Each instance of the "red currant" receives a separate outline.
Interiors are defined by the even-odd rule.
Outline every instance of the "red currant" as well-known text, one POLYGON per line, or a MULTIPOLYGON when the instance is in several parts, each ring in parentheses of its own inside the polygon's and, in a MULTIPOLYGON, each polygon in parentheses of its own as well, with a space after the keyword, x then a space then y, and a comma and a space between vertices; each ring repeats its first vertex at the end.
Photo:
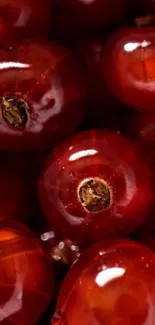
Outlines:
POLYGON ((154 63, 155 57, 155 28, 124 28, 116 32, 107 43, 104 49, 102 59, 102 72, 106 82, 111 92, 128 105, 141 111, 155 111, 155 89, 154 85, 155 75, 155 67, 154 63))
POLYGON ((73 132, 83 117, 87 92, 83 71, 77 60, 73 57, 72 53, 60 46, 53 43, 32 40, 26 40, 11 49, 6 50, 0 49, 0 140, 0 149, 9 150, 17 150, 21 151, 28 150, 41 150, 50 147, 62 138, 73 132))
POLYGON ((49 157, 46 162, 39 183, 39 194, 40 202, 43 213, 58 235, 62 238, 69 238, 76 242, 81 246, 86 246, 101 239, 106 237, 123 236, 133 231, 144 219, 148 215, 154 201, 154 197, 153 172, 150 168, 145 159, 145 154, 138 145, 137 143, 116 132, 112 132, 96 130, 93 130, 80 133, 65 141, 56 148, 49 157))
POLYGON ((0 277, 0 288, 1 292, 0 299, 0 323, 9 325, 13 324, 32 325, 36 324, 39 319, 42 315, 50 302, 53 295, 53 272, 51 262, 49 258, 42 249, 39 241, 31 231, 26 227, 17 223, 3 222, 0 226, 0 270, 1 268, 0 277))
POLYGON ((141 244, 123 239, 118 240, 103 241, 87 250, 73 266, 70 270, 60 291, 55 314, 51 323, 53 325, 92 325, 96 324, 101 325, 153 325, 155 317, 155 255, 146 247, 141 244))

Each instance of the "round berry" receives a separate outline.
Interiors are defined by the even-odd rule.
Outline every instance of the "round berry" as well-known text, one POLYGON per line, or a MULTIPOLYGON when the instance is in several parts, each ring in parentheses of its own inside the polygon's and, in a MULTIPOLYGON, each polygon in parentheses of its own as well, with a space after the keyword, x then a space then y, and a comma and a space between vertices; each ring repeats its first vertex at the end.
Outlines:
POLYGON ((0 140, 0 149, 7 150, 21 151, 32 150, 42 150, 50 147, 66 136, 74 131, 83 118, 85 108, 87 92, 84 73, 78 61, 69 51, 57 44, 43 41, 31 40, 25 40, 8 50, 0 49, 0 140))
POLYGON ((112 93, 129 106, 141 111, 154 112, 155 110, 155 89, 154 85, 155 75, 155 40, 154 36, 155 32, 155 28, 138 28, 123 28, 117 31, 108 41, 103 51, 102 60, 102 73, 106 83, 112 93))
POLYGON ((68 273, 60 292, 55 313, 51 323, 53 325, 88 325, 92 324, 107 325, 153 325, 155 317, 155 280, 154 276, 155 270, 155 255, 146 247, 141 244, 124 239, 103 241, 88 249, 72 267, 68 273))
POLYGON ((150 168, 145 159, 145 152, 143 152, 137 143, 115 132, 96 130, 91 130, 79 133, 68 139, 53 150, 52 154, 48 157, 42 172, 39 183, 39 195, 40 203, 43 213, 58 235, 62 238, 68 238, 76 241, 78 245, 86 246, 103 238, 126 235, 133 231, 148 215, 154 200, 153 172, 150 168))
POLYGON ((53 271, 51 261, 42 249, 39 241, 31 231, 26 226, 13 222, 6 222, 6 221, 0 224, 0 270, 1 268, 0 277, 0 286, 1 290, 0 301, 0 322, 8 325, 15 324, 32 325, 36 324, 50 303, 53 295, 53 271))

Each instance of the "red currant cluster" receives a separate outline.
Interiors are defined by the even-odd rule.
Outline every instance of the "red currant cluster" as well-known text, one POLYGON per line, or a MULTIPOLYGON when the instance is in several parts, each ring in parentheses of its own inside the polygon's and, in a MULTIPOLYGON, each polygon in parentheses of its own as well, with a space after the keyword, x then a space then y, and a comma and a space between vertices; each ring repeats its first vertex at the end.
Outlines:
POLYGON ((0 323, 4 325, 155 325, 155 147, 155 0, 42 0, 0 0, 0 323))

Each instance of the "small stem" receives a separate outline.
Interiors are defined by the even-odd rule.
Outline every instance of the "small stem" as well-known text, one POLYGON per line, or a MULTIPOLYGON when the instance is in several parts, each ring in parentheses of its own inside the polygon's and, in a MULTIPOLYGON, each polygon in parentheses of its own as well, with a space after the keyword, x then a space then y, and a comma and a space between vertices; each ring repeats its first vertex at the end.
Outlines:
POLYGON ((135 25, 140 28, 141 27, 154 26, 155 24, 155 16, 153 15, 146 15, 148 16, 144 16, 135 18, 135 25))
POLYGON ((79 257, 80 256, 79 247, 75 245, 69 240, 66 240, 61 242, 50 251, 50 254, 55 261, 58 262, 68 265, 69 265, 76 261, 79 257))

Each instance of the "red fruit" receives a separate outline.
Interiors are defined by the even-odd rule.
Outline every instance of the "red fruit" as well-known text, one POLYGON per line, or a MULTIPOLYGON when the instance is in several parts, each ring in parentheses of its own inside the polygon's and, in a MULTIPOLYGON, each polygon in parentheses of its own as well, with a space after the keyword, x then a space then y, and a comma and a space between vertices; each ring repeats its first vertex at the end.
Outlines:
POLYGON ((112 93, 129 106, 130 106, 140 111, 146 111, 155 112, 155 88, 154 84, 155 76, 155 36, 155 28, 124 28, 116 32, 107 43, 104 49, 102 59, 102 72, 106 83, 112 93))
POLYGON ((15 40, 20 39, 26 36, 31 36, 47 35, 49 31, 50 24, 51 18, 51 9, 52 1, 48 0, 45 0, 43 5, 41 0, 0 0, 0 40, 3 45, 10 42, 14 42, 15 40))
POLYGON ((1 293, 0 298, 0 320, 2 324, 12 325, 13 324, 32 325, 36 324, 39 319, 42 315, 50 302, 53 295, 53 272, 51 262, 49 258, 42 249, 39 241, 31 231, 25 226, 15 223, 10 223, 6 222, 0 224, 0 270, 1 268, 0 277, 0 289, 1 293))
POLYGON ((145 154, 139 147, 137 143, 115 132, 93 130, 79 133, 75 135, 61 144, 52 153, 47 160, 39 182, 39 197, 42 210, 45 216, 56 232, 62 238, 66 237, 75 240, 79 246, 86 246, 103 238, 126 235, 134 230, 144 219, 148 214, 151 207, 154 201, 154 185, 152 184, 153 172, 150 168, 145 160, 145 154))
POLYGON ((86 29, 90 34, 90 29, 94 30, 99 28, 102 26, 111 27, 115 25, 119 25, 124 22, 127 17, 128 11, 128 7, 129 3, 128 0, 111 1, 107 0, 98 0, 90 1, 86 0, 82 1, 78 0, 56 0, 55 3, 56 10, 55 11, 55 22, 56 30, 64 34, 70 35, 74 32, 82 36, 86 29))
POLYGON ((9 150, 42 150, 50 147, 62 138, 73 132, 82 119, 84 114, 86 93, 86 87, 82 68, 79 65, 77 60, 73 57, 72 53, 60 46, 53 43, 41 42, 26 40, 9 50, 0 50, 0 111, 1 115, 0 124, 0 149, 9 150))
POLYGON ((60 292, 55 313, 51 325, 91 325, 95 324, 102 325, 153 325, 155 317, 155 255, 146 247, 138 243, 123 239, 110 241, 103 241, 92 247, 83 254, 77 263, 75 263, 68 273, 60 292))
POLYGON ((122 120, 122 113, 126 111, 123 106, 118 99, 112 96, 107 87, 104 80, 101 72, 102 58, 102 51, 105 43, 109 35, 102 35, 101 39, 89 40, 85 40, 78 42, 75 47, 75 50, 85 68, 86 73, 87 73, 89 89, 89 104, 87 114, 87 120, 89 120, 99 127, 101 127, 120 129, 122 120))

